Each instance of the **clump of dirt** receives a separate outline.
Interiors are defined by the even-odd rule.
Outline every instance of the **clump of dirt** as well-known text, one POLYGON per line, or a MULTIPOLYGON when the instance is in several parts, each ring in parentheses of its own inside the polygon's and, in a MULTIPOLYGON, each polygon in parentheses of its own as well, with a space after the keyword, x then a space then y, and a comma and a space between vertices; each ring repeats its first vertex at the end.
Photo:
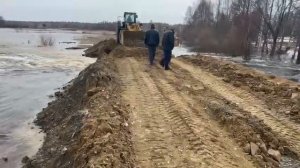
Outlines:
POLYGON ((98 58, 103 56, 104 55, 110 54, 110 52, 114 50, 117 46, 117 44, 116 40, 112 39, 108 39, 110 40, 105 40, 98 43, 84 51, 85 52, 84 56, 94 58, 98 58))
POLYGON ((266 102, 266 103, 272 111, 276 111, 280 114, 288 116, 292 120, 300 124, 300 86, 293 82, 287 81, 277 80, 277 77, 273 76, 266 77, 267 75, 261 73, 250 69, 241 65, 235 64, 231 62, 221 60, 214 58, 202 56, 196 56, 194 57, 187 57, 183 59, 196 65, 200 66, 205 69, 217 76, 222 77, 224 82, 232 84, 233 86, 242 88, 253 94, 266 102))
POLYGON ((252 156, 252 159, 261 167, 279 167, 281 155, 288 155, 286 156, 297 158, 298 156, 290 150, 288 143, 284 140, 277 137, 275 133, 272 132, 271 128, 265 125, 262 120, 260 120, 256 117, 249 114, 250 113, 240 111, 237 113, 233 112, 236 111, 228 106, 228 105, 217 102, 212 101, 207 104, 208 109, 211 113, 230 134, 235 140, 239 146, 243 148, 244 152, 252 156), (275 151, 279 153, 277 157, 273 156, 268 153, 271 150, 275 151), (243 115, 237 115, 238 113, 243 115))
MULTIPOLYGON (((70 82, 63 92, 56 94, 57 99, 49 104, 50 105, 37 115, 36 124, 39 125, 46 134, 44 144, 35 157, 32 158, 24 157, 23 161, 25 168, 45 167, 58 167, 62 168, 77 167, 133 167, 133 151, 131 141, 131 134, 129 130, 130 125, 128 124, 129 114, 128 107, 121 102, 119 78, 117 74, 113 59, 113 55, 105 55, 107 56, 98 57, 97 61, 81 72, 78 77, 70 82)), ((104 51, 100 46, 95 52, 104 51)), ((110 42, 104 43, 103 41, 102 46, 108 46, 110 42)))

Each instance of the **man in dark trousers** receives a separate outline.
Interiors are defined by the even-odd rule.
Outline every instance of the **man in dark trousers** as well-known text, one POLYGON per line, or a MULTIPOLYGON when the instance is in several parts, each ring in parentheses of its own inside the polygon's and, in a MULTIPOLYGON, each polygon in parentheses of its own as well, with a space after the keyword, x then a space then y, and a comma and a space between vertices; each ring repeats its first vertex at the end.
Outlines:
POLYGON ((155 30, 155 25, 153 24, 151 24, 151 29, 146 32, 145 39, 144 44, 145 42, 145 44, 148 48, 149 55, 149 59, 150 65, 153 65, 154 63, 155 56, 156 52, 156 48, 158 47, 160 40, 159 34, 158 31, 155 30))
POLYGON ((164 67, 165 70, 170 70, 169 64, 170 64, 171 59, 172 55, 172 51, 174 48, 175 39, 174 35, 175 33, 174 29, 169 29, 171 30, 166 31, 164 34, 162 42, 163 49, 164 53, 164 57, 160 62, 161 66, 164 67))

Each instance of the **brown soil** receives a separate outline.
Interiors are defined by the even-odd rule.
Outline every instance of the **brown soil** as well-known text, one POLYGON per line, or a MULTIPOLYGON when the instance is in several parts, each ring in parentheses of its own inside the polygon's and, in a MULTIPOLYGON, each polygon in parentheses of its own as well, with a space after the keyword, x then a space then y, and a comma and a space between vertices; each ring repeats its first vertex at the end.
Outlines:
POLYGON ((268 107, 278 115, 284 115, 294 121, 300 124, 300 85, 293 82, 287 81, 271 75, 266 75, 260 72, 257 72, 249 68, 236 64, 226 61, 221 61, 214 58, 208 57, 199 56, 195 57, 184 58, 187 61, 202 68, 207 70, 217 76, 223 78, 223 81, 231 84, 236 87, 240 87, 250 93, 254 95, 260 99, 264 100, 268 107))
MULTIPOLYGON (((300 131, 296 116, 289 120, 287 114, 281 115, 276 108, 282 105, 286 106, 290 102, 290 113, 297 116, 291 109, 297 110, 297 95, 299 91, 296 83, 288 82, 274 78, 241 66, 204 57, 177 58, 172 60, 172 71, 164 71, 158 64, 151 67, 147 65, 147 50, 140 48, 128 48, 120 46, 116 46, 114 41, 110 40, 98 44, 86 51, 87 56, 98 58, 97 62, 86 69, 61 93, 57 93, 57 100, 53 102, 42 112, 38 115, 37 124, 41 126, 47 135, 44 145, 34 159, 24 158, 27 167, 152 167, 224 167, 228 168, 241 167, 297 167, 296 162, 288 162, 285 160, 297 160, 300 153, 300 131), (283 154, 283 160, 270 154, 267 150, 274 150, 283 154), (273 90, 261 93, 264 87, 273 90), (276 106, 271 106, 276 102, 281 102, 276 106), (290 93, 283 93, 292 89, 290 93)), ((161 56, 160 50, 157 56, 161 56)))
POLYGON ((115 67, 111 62, 113 62, 110 56, 98 58, 97 62, 91 65, 79 74, 77 78, 70 82, 69 86, 65 88, 64 92, 55 94, 58 99, 50 103, 48 107, 38 114, 36 122, 46 132, 46 137, 43 146, 32 160, 26 157, 22 160, 26 163, 24 167, 46 167, 52 168, 63 167, 67 168, 74 167, 133 167, 133 156, 130 138, 130 132, 128 122, 129 113, 127 106, 125 106, 120 98, 120 91, 119 82, 115 67))
POLYGON ((95 58, 99 58, 97 57, 102 56, 110 53, 117 45, 116 41, 112 39, 108 40, 106 40, 98 42, 98 43, 91 47, 86 50, 85 49, 85 53, 84 55, 88 57, 95 58))

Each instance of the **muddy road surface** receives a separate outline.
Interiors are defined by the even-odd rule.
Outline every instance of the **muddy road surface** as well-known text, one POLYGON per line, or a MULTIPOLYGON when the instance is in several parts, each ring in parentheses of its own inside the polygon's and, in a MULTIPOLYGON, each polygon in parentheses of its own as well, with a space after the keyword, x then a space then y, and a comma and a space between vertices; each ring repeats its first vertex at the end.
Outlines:
MULTIPOLYGON (((172 59, 172 71, 164 71, 160 65, 148 66, 146 49, 115 46, 112 41, 99 44, 88 50, 87 56, 98 57, 97 62, 79 75, 58 100, 51 103, 55 111, 49 107, 39 115, 38 123, 49 130, 53 127, 49 122, 58 119, 55 128, 46 133, 48 141, 45 142, 37 157, 27 159, 25 167, 50 167, 54 165, 60 167, 132 167, 145 168, 168 167, 188 168, 209 167, 232 168, 272 167, 295 168, 299 167, 300 142, 299 111, 299 84, 272 77, 253 70, 228 62, 200 57, 184 57, 172 59), (64 115, 74 115, 78 113, 79 117, 71 121, 59 121, 63 118, 58 110, 64 105, 63 101, 70 101, 79 106, 69 112, 64 108, 64 115), (81 99, 75 91, 83 85, 86 89, 80 89, 81 99), (70 132, 70 139, 64 136, 58 132, 70 132), (264 92, 257 85, 261 88, 268 87, 268 91, 264 92), (74 122, 79 125, 74 131, 74 122), (283 112, 279 106, 283 107, 287 110, 283 112), (72 97, 77 94, 75 102, 72 97), (53 142, 51 136, 56 138, 53 142)), ((158 52, 158 60, 162 53, 158 52)))
POLYGON ((299 126, 286 118, 277 118, 264 103, 264 101, 244 90, 227 83, 196 65, 187 61, 183 58, 173 60, 172 71, 165 71, 158 65, 151 67, 147 66, 146 55, 142 56, 119 58, 117 63, 122 83, 123 92, 122 96, 131 106, 131 114, 133 141, 138 167, 266 167, 279 167, 284 153, 295 155, 299 149, 299 126), (270 149, 277 150, 280 159, 271 154, 270 149))
POLYGON ((222 132, 215 122, 209 122, 208 116, 204 113, 205 108, 194 101, 176 91, 176 86, 169 83, 178 80, 175 78, 169 80, 163 77, 166 75, 173 76, 172 72, 164 73, 161 69, 155 70, 159 67, 154 67, 145 72, 144 62, 140 62, 133 58, 121 59, 118 65, 125 65, 119 67, 122 81, 125 90, 123 96, 132 106, 132 127, 134 147, 136 151, 137 163, 138 167, 206 167, 210 166, 219 167, 252 167, 252 164, 246 160, 242 151, 234 147, 234 142, 225 136, 226 134, 222 135, 222 132), (162 73, 162 75, 157 74, 162 73))

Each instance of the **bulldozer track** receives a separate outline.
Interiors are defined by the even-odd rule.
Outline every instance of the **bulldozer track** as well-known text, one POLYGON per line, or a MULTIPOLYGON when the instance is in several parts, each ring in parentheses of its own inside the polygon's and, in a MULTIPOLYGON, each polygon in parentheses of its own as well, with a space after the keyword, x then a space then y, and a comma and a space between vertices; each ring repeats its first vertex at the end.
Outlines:
POLYGON ((268 108, 265 103, 253 96, 249 93, 241 89, 238 89, 230 85, 225 83, 220 79, 204 71, 200 68, 196 68, 193 66, 178 60, 174 60, 173 62, 177 68, 181 69, 181 71, 185 71, 204 86, 211 91, 230 102, 230 103, 235 105, 237 110, 240 111, 242 110, 249 113, 254 116, 260 119, 277 134, 281 138, 287 140, 295 152, 300 153, 300 126, 293 123, 286 118, 280 115, 277 115, 270 110, 268 108))
POLYGON ((132 123, 131 127, 133 134, 132 139, 136 156, 137 167, 231 167, 255 167, 247 160, 245 155, 223 131, 215 121, 211 121, 205 111, 205 108, 198 104, 197 101, 191 99, 183 94, 177 92, 175 86, 169 83, 171 81, 165 77, 157 70, 145 71, 140 62, 133 57, 119 59, 117 63, 122 83, 124 100, 130 104, 132 110, 131 119, 132 123))

